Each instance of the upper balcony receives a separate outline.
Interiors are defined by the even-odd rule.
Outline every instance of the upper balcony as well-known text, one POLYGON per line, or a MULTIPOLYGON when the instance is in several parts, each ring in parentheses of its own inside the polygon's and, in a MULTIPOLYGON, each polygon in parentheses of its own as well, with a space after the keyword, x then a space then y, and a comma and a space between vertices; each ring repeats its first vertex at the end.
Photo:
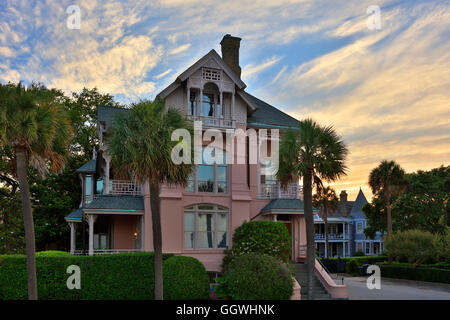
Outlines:
POLYGON ((96 193, 94 194, 86 194, 84 198, 85 206, 91 202, 96 198, 102 195, 114 195, 119 196, 123 195, 132 196, 142 196, 142 188, 141 184, 133 181, 123 180, 109 180, 109 188, 105 188, 103 181, 99 186, 100 180, 97 184, 96 193))
POLYGON ((281 187, 280 183, 278 182, 271 184, 259 184, 258 197, 260 199, 303 199, 303 194, 301 186, 297 183, 293 183, 289 184, 286 188, 281 187))
POLYGON ((211 117, 198 115, 192 116, 194 115, 188 115, 188 117, 194 121, 202 121, 202 125, 205 127, 209 127, 230 128, 234 128, 237 126, 235 125, 236 121, 235 120, 219 117, 211 117))

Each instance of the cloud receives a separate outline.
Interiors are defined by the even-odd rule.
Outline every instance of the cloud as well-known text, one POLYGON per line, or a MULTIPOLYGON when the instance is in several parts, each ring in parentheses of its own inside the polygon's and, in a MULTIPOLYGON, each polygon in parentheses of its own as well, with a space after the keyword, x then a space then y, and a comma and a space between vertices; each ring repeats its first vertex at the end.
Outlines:
POLYGON ((169 69, 165 71, 153 77, 157 80, 162 78, 164 77, 173 71, 172 69, 169 69))
POLYGON ((242 78, 244 79, 253 77, 271 67, 280 61, 283 58, 274 56, 270 58, 257 65, 251 64, 245 65, 242 71, 242 78))
POLYGON ((190 48, 191 44, 186 44, 179 46, 173 49, 169 52, 169 54, 174 55, 178 54, 187 50, 190 48))

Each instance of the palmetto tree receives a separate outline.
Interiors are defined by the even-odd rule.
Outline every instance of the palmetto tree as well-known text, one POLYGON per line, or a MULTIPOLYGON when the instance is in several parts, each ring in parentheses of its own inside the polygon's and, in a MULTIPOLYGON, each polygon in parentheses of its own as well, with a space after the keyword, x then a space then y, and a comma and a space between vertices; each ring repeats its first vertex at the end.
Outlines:
MULTIPOLYGON (((404 170, 394 161, 383 160, 378 166, 372 170, 369 176, 369 185, 372 189, 372 193, 380 195, 384 202, 387 214, 387 236, 389 240, 392 235, 392 227, 391 204, 391 197, 394 195, 400 195, 407 186, 407 182, 404 170)), ((393 262, 390 254, 388 258, 389 263, 393 262)))
POLYGON ((41 85, 34 83, 27 88, 20 83, 16 85, 12 84, 0 85, 0 147, 8 147, 12 149, 15 162, 10 164, 11 173, 18 178, 21 197, 26 243, 27 268, 28 280, 28 299, 33 300, 38 299, 36 274, 34 225, 32 211, 27 173, 27 169, 29 165, 35 168, 40 175, 44 175, 49 169, 55 172, 61 171, 63 169, 72 131, 67 115, 59 98, 59 92, 47 89, 41 85))
POLYGON ((335 190, 328 186, 322 188, 318 188, 316 193, 313 197, 313 203, 317 208, 321 208, 323 221, 325 226, 325 250, 327 259, 329 255, 328 236, 328 214, 333 214, 338 207, 339 201, 336 194, 335 190))
POLYGON ((191 122, 177 110, 170 108, 165 111, 163 102, 158 100, 154 102, 145 101, 134 104, 128 113, 118 117, 115 121, 110 137, 106 142, 108 154, 111 156, 112 162, 119 174, 130 174, 139 182, 148 182, 150 187, 150 201, 152 216, 155 278, 155 299, 163 300, 162 253, 161 218, 159 191, 162 183, 182 185, 186 184, 194 166, 190 164, 175 164, 171 157, 172 150, 178 142, 171 141, 171 134, 176 129, 187 129, 192 137, 193 127, 191 122))
POLYGON ((312 299, 313 295, 312 288, 315 259, 314 234, 314 223, 312 209, 312 190, 314 185, 322 187, 322 180, 329 181, 334 181, 346 173, 345 159, 348 151, 344 143, 331 126, 323 127, 311 119, 300 121, 298 130, 289 129, 282 137, 280 145, 280 160, 279 169, 277 176, 283 186, 300 178, 303 180, 304 208, 306 226, 307 244, 308 295, 308 299, 312 299))

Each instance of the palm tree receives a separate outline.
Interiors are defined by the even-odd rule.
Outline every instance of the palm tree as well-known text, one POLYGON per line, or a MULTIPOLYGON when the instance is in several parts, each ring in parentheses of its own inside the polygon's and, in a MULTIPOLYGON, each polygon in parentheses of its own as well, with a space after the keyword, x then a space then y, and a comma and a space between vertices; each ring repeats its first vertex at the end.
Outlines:
POLYGON ((42 177, 50 170, 58 172, 63 169, 71 135, 71 129, 70 122, 59 97, 61 93, 54 90, 48 90, 44 86, 34 83, 26 89, 21 83, 0 85, 0 147, 10 147, 16 162, 11 164, 12 174, 18 178, 21 200, 26 242, 27 269, 28 279, 28 299, 33 300, 38 299, 35 256, 35 245, 34 226, 27 173, 28 165, 35 168, 42 177))
POLYGON ((140 182, 150 183, 150 203, 152 215, 155 280, 155 299, 163 300, 162 251, 161 218, 159 193, 161 183, 185 185, 193 169, 193 164, 175 164, 171 158, 172 149, 179 142, 171 141, 171 134, 176 129, 187 129, 193 137, 193 125, 178 110, 170 108, 165 111, 163 102, 158 100, 153 102, 143 101, 133 105, 128 113, 118 117, 115 121, 110 138, 106 141, 108 152, 111 157, 113 165, 118 169, 118 173, 126 174, 130 173, 134 179, 140 182))
MULTIPOLYGON (((372 193, 382 197, 387 213, 387 236, 389 240, 392 235, 391 199, 392 195, 398 195, 403 192, 407 184, 405 172, 395 161, 391 161, 383 160, 378 166, 372 170, 369 176, 369 185, 372 189, 372 193)), ((392 264, 392 256, 388 254, 388 262, 392 264)))
POLYGON ((317 193, 313 197, 313 203, 315 207, 320 207, 322 212, 322 217, 324 221, 325 229, 325 255, 328 259, 329 254, 328 235, 328 214, 333 214, 338 207, 339 201, 337 196, 335 190, 328 186, 322 188, 318 188, 317 193))
POLYGON ((314 223, 312 211, 312 190, 314 186, 322 187, 322 180, 331 181, 335 181, 346 173, 346 167, 344 163, 348 151, 344 143, 331 126, 323 127, 311 119, 300 121, 298 130, 289 129, 282 137, 280 145, 280 161, 279 170, 277 176, 283 186, 302 178, 303 182, 304 204, 305 220, 306 224, 307 246, 308 293, 308 299, 312 299, 313 295, 312 288, 315 259, 314 234, 314 223))

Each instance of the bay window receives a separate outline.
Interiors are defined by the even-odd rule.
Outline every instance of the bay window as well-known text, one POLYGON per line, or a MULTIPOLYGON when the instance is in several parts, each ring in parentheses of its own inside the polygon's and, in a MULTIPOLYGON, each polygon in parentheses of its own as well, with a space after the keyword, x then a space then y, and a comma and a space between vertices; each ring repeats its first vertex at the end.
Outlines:
POLYGON ((186 207, 184 213, 184 248, 189 249, 217 249, 226 248, 227 244, 228 220, 228 209, 224 207, 216 205, 199 204, 186 207))

